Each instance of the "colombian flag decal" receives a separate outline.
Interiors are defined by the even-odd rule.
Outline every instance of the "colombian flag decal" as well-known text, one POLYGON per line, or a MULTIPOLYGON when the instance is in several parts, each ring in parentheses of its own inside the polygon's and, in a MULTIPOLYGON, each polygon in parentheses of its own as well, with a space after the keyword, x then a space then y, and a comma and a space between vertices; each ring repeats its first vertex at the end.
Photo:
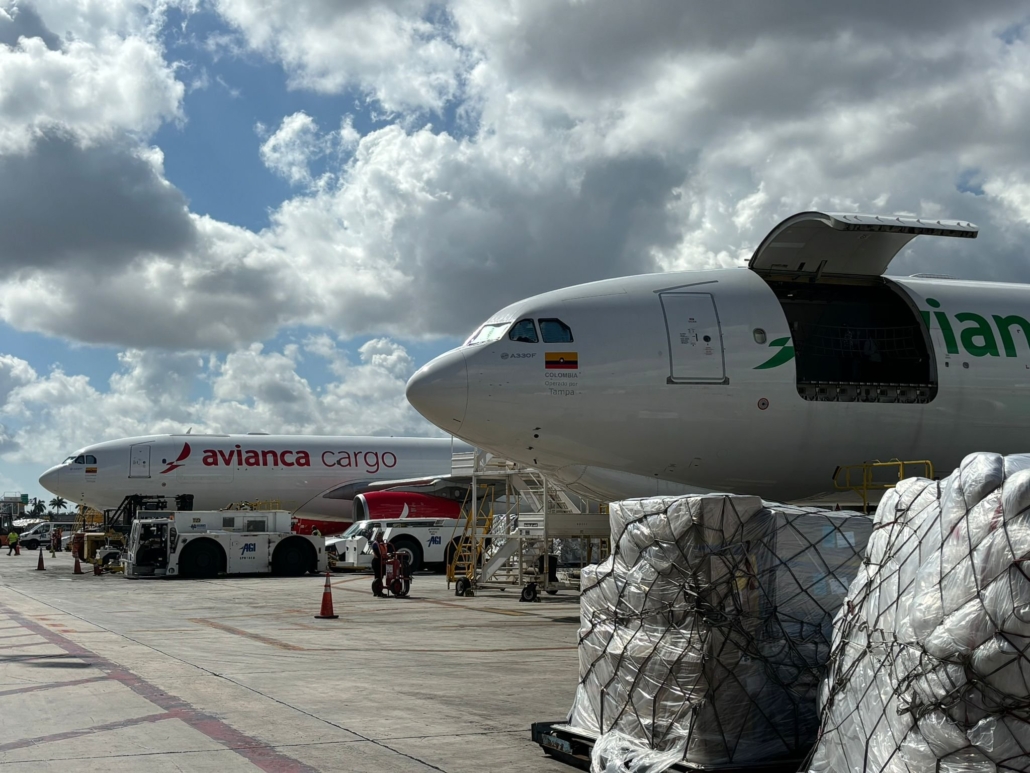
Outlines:
POLYGON ((545 355, 545 370, 578 370, 578 352, 547 352, 545 355))

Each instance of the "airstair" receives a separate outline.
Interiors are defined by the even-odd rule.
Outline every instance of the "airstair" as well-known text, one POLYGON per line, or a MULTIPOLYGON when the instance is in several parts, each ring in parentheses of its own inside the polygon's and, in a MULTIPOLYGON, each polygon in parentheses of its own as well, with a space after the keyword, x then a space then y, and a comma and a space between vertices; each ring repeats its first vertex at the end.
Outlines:
POLYGON ((456 546, 447 565, 447 583, 456 582, 460 579, 471 581, 476 578, 476 566, 482 562, 484 553, 489 544, 489 536, 493 527, 494 505, 494 487, 482 484, 474 484, 470 488, 462 507, 463 517, 459 518, 452 533, 451 544, 456 546), (459 524, 462 528, 461 534, 456 534, 459 524))
POLYGON ((577 555, 580 564, 602 560, 607 554, 610 542, 607 510, 604 505, 588 502, 566 492, 537 470, 496 458, 484 451, 454 454, 453 474, 470 476, 473 482, 463 510, 460 538, 456 533, 452 558, 448 565, 448 583, 454 582, 456 595, 473 596, 477 590, 521 588, 521 600, 534 601, 541 591, 552 594, 562 590, 579 590, 579 577, 575 567, 558 570, 560 552, 577 555))

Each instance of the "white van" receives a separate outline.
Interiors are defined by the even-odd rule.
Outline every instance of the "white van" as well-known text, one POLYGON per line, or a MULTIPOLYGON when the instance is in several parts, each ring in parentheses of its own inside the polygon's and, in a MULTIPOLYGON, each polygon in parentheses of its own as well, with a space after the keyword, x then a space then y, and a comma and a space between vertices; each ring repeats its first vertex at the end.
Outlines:
POLYGON ((50 547, 53 530, 60 527, 65 535, 71 535, 75 529, 75 522, 42 522, 32 527, 20 535, 20 543, 22 548, 30 551, 35 550, 42 546, 46 549, 50 547))

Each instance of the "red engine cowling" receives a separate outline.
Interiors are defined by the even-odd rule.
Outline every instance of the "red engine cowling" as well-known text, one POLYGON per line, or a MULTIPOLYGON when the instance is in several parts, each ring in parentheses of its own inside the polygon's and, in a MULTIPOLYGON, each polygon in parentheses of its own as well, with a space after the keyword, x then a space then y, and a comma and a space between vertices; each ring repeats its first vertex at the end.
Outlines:
POLYGON ((451 499, 431 495, 407 492, 381 491, 357 495, 353 501, 353 516, 355 521, 370 519, 421 518, 458 518, 461 513, 461 502, 451 499))
POLYGON ((292 520, 292 529, 295 533, 309 535, 317 528, 321 535, 327 537, 340 534, 345 531, 352 523, 348 521, 325 520, 321 519, 295 516, 292 520))

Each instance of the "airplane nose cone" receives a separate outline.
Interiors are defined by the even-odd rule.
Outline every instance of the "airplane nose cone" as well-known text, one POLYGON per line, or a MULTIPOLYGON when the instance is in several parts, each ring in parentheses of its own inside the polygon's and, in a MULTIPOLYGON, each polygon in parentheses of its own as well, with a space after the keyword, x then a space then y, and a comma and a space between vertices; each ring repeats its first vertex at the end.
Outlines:
POLYGON ((60 480, 60 466, 49 469, 39 477, 39 484, 48 491, 55 494, 59 494, 60 480))
POLYGON ((412 376, 406 387, 406 396, 411 405, 431 422, 448 432, 455 432, 459 430, 464 419, 468 400, 468 374, 464 353, 458 348, 436 358, 423 367, 412 376))

